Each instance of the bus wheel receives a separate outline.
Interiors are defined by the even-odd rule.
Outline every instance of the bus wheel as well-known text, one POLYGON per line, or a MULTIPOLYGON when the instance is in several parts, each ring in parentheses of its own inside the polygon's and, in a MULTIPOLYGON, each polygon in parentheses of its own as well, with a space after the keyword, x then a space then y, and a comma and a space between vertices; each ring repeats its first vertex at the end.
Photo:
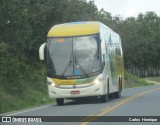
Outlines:
POLYGON ((115 93, 115 98, 120 98, 121 96, 121 91, 119 91, 115 93))
POLYGON ((103 102, 107 102, 109 100, 108 95, 109 94, 104 94, 106 95, 101 95, 100 97, 100 101, 103 102))
POLYGON ((118 98, 122 97, 121 96, 122 86, 122 77, 119 77, 119 88, 118 92, 115 93, 115 97, 118 98))
POLYGON ((107 94, 103 95, 100 96, 100 101, 103 102, 107 102, 109 99, 109 78, 107 81, 107 94))
POLYGON ((64 98, 58 98, 56 99, 57 105, 63 105, 64 103, 64 98))

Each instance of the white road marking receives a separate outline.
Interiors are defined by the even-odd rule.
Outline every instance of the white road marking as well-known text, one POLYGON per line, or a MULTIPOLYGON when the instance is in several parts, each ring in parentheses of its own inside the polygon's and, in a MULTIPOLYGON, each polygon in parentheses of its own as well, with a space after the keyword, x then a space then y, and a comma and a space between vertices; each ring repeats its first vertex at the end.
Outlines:
POLYGON ((44 108, 48 107, 54 104, 50 104, 50 105, 43 106, 31 109, 26 110, 13 113, 6 115, 4 116, 10 116, 19 114, 32 111, 44 108))

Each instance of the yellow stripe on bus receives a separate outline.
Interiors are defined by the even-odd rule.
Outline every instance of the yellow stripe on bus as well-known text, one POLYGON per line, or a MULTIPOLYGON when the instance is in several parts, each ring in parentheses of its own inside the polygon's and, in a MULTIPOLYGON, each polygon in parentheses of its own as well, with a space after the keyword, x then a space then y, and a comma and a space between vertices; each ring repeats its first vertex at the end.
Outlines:
POLYGON ((67 80, 55 79, 53 78, 52 80, 57 84, 66 85, 70 85, 75 84, 77 80, 73 79, 75 80, 67 80))
POLYGON ((99 32, 99 22, 87 22, 78 24, 71 23, 61 24, 53 26, 48 33, 48 35, 46 36, 51 37, 55 37, 70 36, 77 36, 86 35, 95 34, 99 32))

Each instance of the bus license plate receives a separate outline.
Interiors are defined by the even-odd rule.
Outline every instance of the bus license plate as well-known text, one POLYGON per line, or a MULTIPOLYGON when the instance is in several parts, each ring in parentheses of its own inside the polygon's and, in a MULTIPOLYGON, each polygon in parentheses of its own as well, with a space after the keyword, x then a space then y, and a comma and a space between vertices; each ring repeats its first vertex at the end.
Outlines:
POLYGON ((80 93, 80 91, 71 91, 71 95, 81 94, 80 93))

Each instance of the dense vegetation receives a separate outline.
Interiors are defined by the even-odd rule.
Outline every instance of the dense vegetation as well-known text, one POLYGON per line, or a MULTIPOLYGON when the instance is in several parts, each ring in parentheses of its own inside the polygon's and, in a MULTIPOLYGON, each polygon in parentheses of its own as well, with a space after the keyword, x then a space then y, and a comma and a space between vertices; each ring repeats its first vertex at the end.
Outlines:
POLYGON ((119 34, 120 34, 122 40, 124 55, 125 69, 129 72, 134 73, 141 76, 154 75, 159 75, 160 61, 160 18, 153 12, 148 12, 144 14, 140 13, 137 18, 133 17, 128 18, 124 19, 120 16, 113 16, 107 12, 102 9, 99 12, 93 1, 88 2, 85 0, 0 0, 0 15, 1 19, 0 24, 0 113, 5 111, 9 111, 10 109, 14 109, 36 104, 37 103, 44 103, 48 102, 47 88, 46 83, 45 66, 39 61, 38 56, 38 49, 41 44, 46 41, 46 36, 48 31, 53 25, 61 23, 76 21, 84 21, 91 20, 100 21, 107 25, 119 34))

